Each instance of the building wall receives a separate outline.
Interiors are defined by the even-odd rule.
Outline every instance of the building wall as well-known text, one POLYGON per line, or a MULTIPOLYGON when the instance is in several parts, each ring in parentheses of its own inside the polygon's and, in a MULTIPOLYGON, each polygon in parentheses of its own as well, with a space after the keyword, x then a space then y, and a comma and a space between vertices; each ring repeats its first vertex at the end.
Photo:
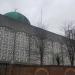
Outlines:
POLYGON ((52 45, 52 41, 48 40, 44 40, 44 58, 43 56, 44 65, 49 65, 49 64, 53 65, 54 63, 53 64, 54 55, 54 51, 52 45))
POLYGON ((0 52, 0 61, 7 61, 12 63, 16 63, 29 64, 40 64, 40 50, 39 52, 40 48, 39 50, 40 42, 39 43, 40 40, 35 36, 27 34, 29 33, 19 32, 13 32, 9 29, 6 27, 0 27, 0 33, 1 31, 0 37, 1 41, 0 39, 1 44, 0 42, 1 49, 0 52))
POLYGON ((15 62, 27 63, 28 62, 28 58, 29 54, 28 52, 29 50, 29 46, 28 35, 27 37, 26 33, 20 32, 16 32, 15 35, 15 45, 14 54, 14 58, 15 62))
POLYGON ((75 67, 71 67, 65 66, 64 67, 60 66, 41 66, 43 67, 39 66, 29 66, 15 65, 9 65, 5 66, 2 66, 2 68, 0 68, 0 75, 75 75, 75 67))
MULTIPOLYGON (((38 65, 42 62, 40 61, 41 57, 40 48, 41 44, 41 39, 35 36, 36 35, 31 35, 27 33, 23 32, 18 32, 14 31, 9 28, 5 27, 0 27, 0 61, 6 61, 11 63, 15 63, 30 64, 36 64, 38 65)), ((70 65, 70 61, 69 61, 67 49, 65 44, 61 44, 57 41, 53 41, 48 39, 46 39, 42 40, 43 42, 43 65, 55 65, 59 64, 57 62, 57 56, 59 57, 60 65, 70 65)))
POLYGON ((60 43, 56 41, 52 41, 47 39, 44 41, 45 48, 44 49, 44 64, 46 65, 50 65, 48 64, 53 65, 57 65, 57 62, 56 57, 58 56, 59 57, 60 65, 71 65, 70 62, 68 55, 68 53, 67 48, 65 44, 60 44, 60 43))
POLYGON ((14 44, 14 32, 13 32, 8 29, 4 27, 0 27, 0 61, 6 61, 11 62, 13 58, 13 54, 14 44))
POLYGON ((38 41, 37 37, 33 36, 30 36, 29 34, 22 32, 17 32, 16 34, 15 47, 15 52, 16 62, 19 62, 29 64, 40 64, 40 52, 39 54, 40 50, 39 52, 39 45, 38 47, 39 43, 39 39, 38 41))

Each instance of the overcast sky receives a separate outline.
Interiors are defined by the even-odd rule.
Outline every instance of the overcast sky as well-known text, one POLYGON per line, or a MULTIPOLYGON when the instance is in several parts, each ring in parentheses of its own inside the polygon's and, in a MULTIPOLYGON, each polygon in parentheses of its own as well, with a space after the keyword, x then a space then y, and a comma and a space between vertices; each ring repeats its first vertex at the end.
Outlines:
POLYGON ((33 25, 37 26, 38 22, 39 24, 41 20, 41 8, 42 10, 42 21, 46 28, 50 31, 54 32, 58 34, 63 34, 62 27, 62 25, 66 22, 73 21, 74 23, 75 19, 75 0, 0 0, 0 14, 4 14, 8 12, 15 11, 16 8, 18 13, 19 12, 26 16, 30 21, 32 25, 33 25))

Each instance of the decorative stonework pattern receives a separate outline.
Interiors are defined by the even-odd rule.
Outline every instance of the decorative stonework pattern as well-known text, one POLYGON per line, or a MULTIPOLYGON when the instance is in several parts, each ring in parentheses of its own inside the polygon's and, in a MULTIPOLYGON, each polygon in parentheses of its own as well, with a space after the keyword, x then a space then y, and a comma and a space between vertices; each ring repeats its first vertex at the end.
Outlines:
POLYGON ((31 36, 30 39, 30 64, 40 64, 40 40, 35 36, 31 36))
POLYGON ((40 64, 40 59, 39 46, 39 40, 34 36, 30 36, 27 34, 23 32, 17 32, 16 34, 15 47, 15 61, 18 62, 29 64, 40 64))
POLYGON ((51 41, 49 40, 44 40, 44 52, 43 56, 44 54, 43 61, 44 65, 57 65, 56 55, 57 56, 59 57, 60 65, 64 65, 62 64, 66 65, 70 65, 70 63, 67 50, 66 45, 61 45, 60 43, 51 41))
POLYGON ((27 63, 28 61, 28 57, 29 53, 28 55, 29 47, 29 42, 28 38, 29 38, 26 33, 22 32, 18 32, 16 33, 15 44, 15 60, 16 62, 27 63))
POLYGON ((45 65, 53 64, 53 51, 52 46, 52 42, 47 40, 45 40, 43 41, 44 45, 44 52, 43 56, 44 54, 43 61, 45 65))
POLYGON ((10 63, 13 58, 13 54, 14 40, 14 33, 10 31, 6 28, 4 27, 0 27, 0 60, 3 61, 10 61, 10 63))
POLYGON ((70 62, 68 54, 67 48, 65 44, 60 44, 59 42, 51 41, 53 40, 44 39, 44 40, 39 38, 34 35, 31 35, 27 33, 23 32, 19 32, 13 31, 9 28, 5 27, 0 27, 0 61, 7 61, 13 63, 18 63, 31 64, 35 65, 35 64, 39 65, 41 62, 41 47, 43 52, 42 55, 43 53, 43 65, 57 65, 58 63, 57 64, 57 59, 56 57, 58 56, 60 63, 60 65, 71 65, 70 62))

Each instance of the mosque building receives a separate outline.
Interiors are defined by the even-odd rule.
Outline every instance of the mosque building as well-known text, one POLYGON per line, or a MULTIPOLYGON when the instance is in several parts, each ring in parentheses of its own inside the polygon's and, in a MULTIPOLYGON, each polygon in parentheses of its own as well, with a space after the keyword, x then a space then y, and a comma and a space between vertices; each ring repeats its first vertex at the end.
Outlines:
MULTIPOLYGON (((3 15, 0 14, 0 72, 1 74, 0 75, 52 75, 52 74, 50 74, 51 72, 49 72, 49 70, 50 68, 48 69, 49 66, 51 66, 52 67, 53 64, 53 67, 61 65, 60 66, 71 66, 71 62, 70 62, 69 54, 67 48, 65 41, 66 38, 64 36, 61 36, 61 35, 57 35, 58 34, 52 33, 52 32, 36 27, 35 26, 31 25, 30 21, 27 19, 28 18, 18 12, 9 12, 3 15), (43 72, 42 73, 40 72, 39 74, 38 71, 42 70, 42 71, 45 71, 45 73, 43 72), (34 71, 37 70, 37 71, 36 71, 37 73, 34 73, 32 72, 33 69, 34 71), (40 67, 40 68, 38 68, 38 70, 37 70, 37 67, 40 67), (24 66, 24 68, 21 67, 21 66, 24 66), (42 68, 42 67, 46 67, 46 68, 42 68), (4 68, 4 71, 2 70, 4 68), (34 70, 34 68, 36 69, 34 70), (13 72, 13 74, 11 72, 13 72), (26 68, 25 68, 26 65, 26 68), (29 68, 29 67, 31 67, 29 68), (35 67, 33 68, 33 67, 35 67), (6 70, 8 70, 6 71, 6 70), (10 71, 12 71, 10 72, 10 71), (29 73, 29 72, 31 72, 29 73), (47 73, 45 74, 45 73, 47 73), (17 65, 17 66, 16 65, 17 65), (28 66, 28 67, 27 67, 28 66), (1 67, 2 67, 2 68, 1 67), (19 67, 20 67, 20 68, 19 67), (25 68, 25 69, 24 69, 25 68), (24 70, 24 71, 23 71, 24 70), (17 73, 16 73, 17 72, 17 73), (24 72, 24 73, 23 72, 24 72)), ((57 74, 53 74, 53 75, 60 75, 58 72, 57 74)), ((62 73, 61 75, 65 75, 65 74, 62 73)), ((75 65, 75 60, 74 60, 74 65, 75 65)), ((56 70, 59 70, 60 68, 56 70)), ((68 75, 67 73, 66 75, 68 75)), ((62 68, 63 69, 63 68, 62 68)), ((64 71, 65 72, 65 71, 64 71)))

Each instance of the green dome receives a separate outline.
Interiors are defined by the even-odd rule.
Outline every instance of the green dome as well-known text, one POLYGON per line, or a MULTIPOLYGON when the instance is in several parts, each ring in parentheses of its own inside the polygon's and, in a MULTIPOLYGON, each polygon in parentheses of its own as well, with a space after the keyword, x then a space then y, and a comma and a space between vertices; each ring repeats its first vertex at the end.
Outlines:
POLYGON ((5 15, 6 16, 13 19, 26 24, 30 24, 29 20, 23 15, 17 12, 9 12, 3 15, 5 15))

